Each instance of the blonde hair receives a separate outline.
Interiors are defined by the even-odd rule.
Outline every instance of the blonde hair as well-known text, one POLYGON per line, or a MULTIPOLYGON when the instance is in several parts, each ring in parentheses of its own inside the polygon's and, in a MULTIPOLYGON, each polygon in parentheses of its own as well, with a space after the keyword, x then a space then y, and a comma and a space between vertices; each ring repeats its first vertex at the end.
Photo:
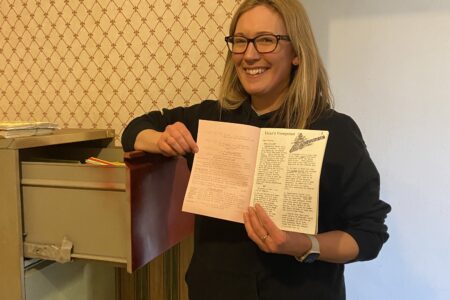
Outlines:
MULTIPOLYGON (((332 107, 332 98, 326 71, 321 60, 306 11, 298 0, 246 0, 238 8, 230 24, 229 35, 233 35, 238 21, 242 14, 256 6, 263 5, 275 10, 283 19, 294 50, 299 59, 299 67, 292 66, 291 81, 283 102, 273 118, 274 125, 289 128, 306 128, 332 107)), ((228 52, 222 77, 219 101, 223 109, 233 109, 239 107, 249 96, 240 82, 232 58, 232 53, 228 52)))

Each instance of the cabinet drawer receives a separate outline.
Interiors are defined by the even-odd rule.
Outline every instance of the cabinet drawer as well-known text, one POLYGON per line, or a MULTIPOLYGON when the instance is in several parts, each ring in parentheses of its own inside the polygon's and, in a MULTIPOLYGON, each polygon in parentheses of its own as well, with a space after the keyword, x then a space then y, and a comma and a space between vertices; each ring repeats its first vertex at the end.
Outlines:
POLYGON ((30 243, 59 245, 65 237, 73 243, 72 257, 115 262, 126 264, 131 258, 130 239, 131 230, 130 223, 130 203, 126 185, 126 167, 111 167, 56 163, 22 162, 22 187, 25 241, 30 243))
MULTIPOLYGON (((126 166, 98 166, 82 164, 23 161, 21 165, 21 179, 25 240, 25 245, 31 245, 31 251, 26 249, 25 254, 33 258, 33 251, 41 251, 38 245, 60 245, 64 238, 72 243, 70 258, 97 260, 125 264, 129 273, 143 265, 169 248, 191 233, 193 228, 193 216, 180 211, 189 175, 185 160, 181 158, 168 159, 161 156, 141 153, 125 153, 126 166)), ((108 159, 111 160, 111 151, 123 157, 124 152, 110 149, 108 159)))

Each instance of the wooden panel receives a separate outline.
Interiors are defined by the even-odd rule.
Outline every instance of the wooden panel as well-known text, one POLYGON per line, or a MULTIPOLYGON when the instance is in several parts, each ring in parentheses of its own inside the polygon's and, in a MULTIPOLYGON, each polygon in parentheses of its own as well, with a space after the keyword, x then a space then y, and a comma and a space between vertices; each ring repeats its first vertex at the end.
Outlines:
POLYGON ((125 300, 188 300, 188 292, 184 277, 192 255, 193 247, 193 236, 191 236, 159 256, 143 267, 131 274, 127 273, 124 269, 117 269, 117 291, 118 299, 125 300))
POLYGON ((185 275, 191 260, 193 252, 194 244, 194 239, 192 234, 191 236, 184 240, 179 244, 180 250, 179 260, 178 265, 178 275, 180 283, 179 294, 179 300, 188 300, 188 289, 187 285, 185 281, 185 275))

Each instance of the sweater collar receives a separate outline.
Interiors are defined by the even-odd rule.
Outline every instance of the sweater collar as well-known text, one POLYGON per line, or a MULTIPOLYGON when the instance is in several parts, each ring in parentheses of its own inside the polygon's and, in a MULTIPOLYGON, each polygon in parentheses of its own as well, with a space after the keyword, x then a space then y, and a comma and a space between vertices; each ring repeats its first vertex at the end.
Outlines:
POLYGON ((267 121, 271 119, 275 114, 277 111, 277 110, 262 114, 260 114, 256 113, 256 112, 253 107, 252 107, 250 98, 247 98, 242 104, 241 106, 244 110, 252 115, 252 117, 257 118, 262 121, 267 121))

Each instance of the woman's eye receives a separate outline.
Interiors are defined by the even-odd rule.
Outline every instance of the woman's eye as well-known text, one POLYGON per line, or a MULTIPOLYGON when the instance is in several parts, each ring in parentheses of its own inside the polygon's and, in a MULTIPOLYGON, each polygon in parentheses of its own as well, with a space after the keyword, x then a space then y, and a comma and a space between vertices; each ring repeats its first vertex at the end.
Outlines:
POLYGON ((245 44, 248 42, 244 39, 234 39, 234 44, 245 44))
POLYGON ((260 37, 262 38, 258 38, 257 42, 268 44, 269 43, 273 43, 274 41, 274 39, 270 37, 260 37))

